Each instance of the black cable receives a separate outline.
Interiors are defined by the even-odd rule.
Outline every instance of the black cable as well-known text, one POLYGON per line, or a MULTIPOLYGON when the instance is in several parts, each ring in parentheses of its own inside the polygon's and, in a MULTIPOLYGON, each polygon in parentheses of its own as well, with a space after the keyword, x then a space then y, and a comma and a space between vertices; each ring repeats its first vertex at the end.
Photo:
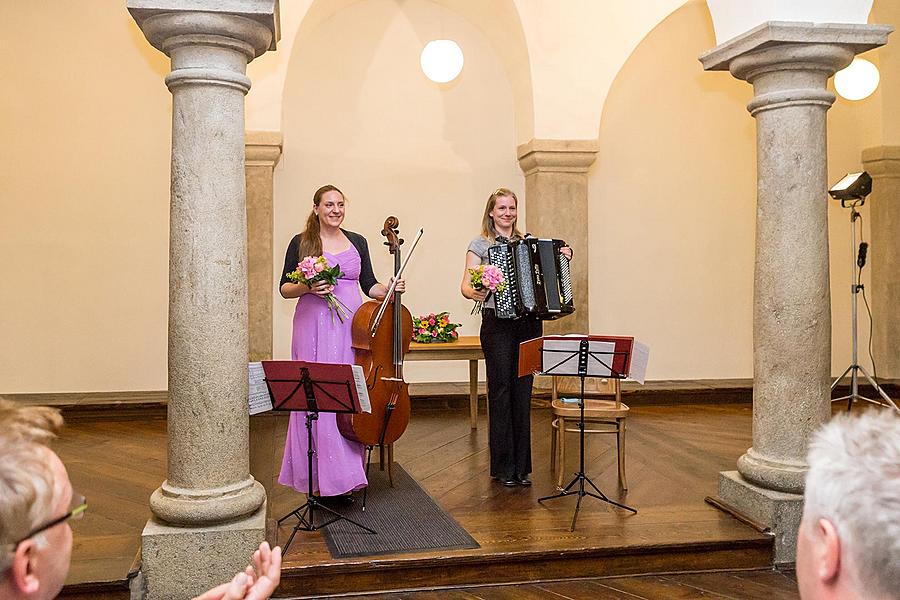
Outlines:
POLYGON ((870 359, 873 371, 873 378, 876 384, 878 384, 877 377, 877 370, 873 354, 873 344, 872 340, 873 334, 873 322, 872 315, 865 292, 865 288, 862 288, 862 295, 867 311, 870 323, 868 347, 870 359))
MULTIPOLYGON (((861 290, 864 303, 866 307, 869 320, 868 350, 873 372, 873 378, 877 386, 878 383, 877 370, 873 350, 873 320, 872 313, 867 298, 864 287, 860 284, 859 289, 861 290)), ((865 244, 866 250, 868 245, 864 239, 863 218, 861 213, 857 213, 859 222, 859 238, 861 247, 865 244)), ((861 282, 861 277, 862 271, 865 265, 865 250, 860 247, 861 260, 858 260, 857 280, 861 282)))

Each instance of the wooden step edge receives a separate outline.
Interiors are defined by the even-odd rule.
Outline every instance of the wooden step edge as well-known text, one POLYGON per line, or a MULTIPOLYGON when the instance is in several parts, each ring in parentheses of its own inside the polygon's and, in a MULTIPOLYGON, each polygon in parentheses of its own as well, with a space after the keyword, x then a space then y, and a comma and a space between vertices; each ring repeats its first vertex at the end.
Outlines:
POLYGON ((345 594, 349 591, 356 593, 379 593, 487 585, 540 582, 561 579, 576 579, 648 574, 662 571, 677 572, 772 567, 774 539, 760 538, 753 540, 742 540, 688 544, 664 544, 625 548, 590 549, 570 551, 501 553, 485 556, 450 556, 427 560, 374 560, 366 564, 338 565, 292 566, 283 569, 279 594, 291 597, 306 598, 345 594))
POLYGON ((744 514, 736 508, 716 497, 710 496, 705 496, 705 502, 722 511, 732 516, 736 519, 749 526, 759 532, 764 534, 773 535, 770 527, 744 514))
POLYGON ((94 582, 71 584, 65 585, 57 597, 58 599, 73 600, 126 600, 130 599, 130 590, 128 586, 128 581, 123 579, 101 582, 94 582))

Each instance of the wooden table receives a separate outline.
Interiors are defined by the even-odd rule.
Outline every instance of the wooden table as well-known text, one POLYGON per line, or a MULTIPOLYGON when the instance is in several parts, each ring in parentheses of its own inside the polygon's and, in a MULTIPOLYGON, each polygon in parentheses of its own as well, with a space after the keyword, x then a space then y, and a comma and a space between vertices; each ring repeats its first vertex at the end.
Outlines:
POLYGON ((479 336, 460 336, 456 341, 444 343, 424 343, 412 342, 410 346, 410 352, 404 356, 405 361, 450 360, 469 360, 470 399, 470 424, 472 429, 477 429, 478 391, 478 360, 484 358, 480 343, 479 336))

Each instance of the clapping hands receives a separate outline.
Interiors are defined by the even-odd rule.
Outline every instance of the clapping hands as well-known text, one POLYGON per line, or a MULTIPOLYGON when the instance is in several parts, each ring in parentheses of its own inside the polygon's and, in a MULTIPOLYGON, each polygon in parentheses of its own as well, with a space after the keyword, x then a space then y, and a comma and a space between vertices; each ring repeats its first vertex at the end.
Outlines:
POLYGON ((281 548, 276 546, 274 550, 270 549, 268 542, 263 542, 253 555, 251 564, 242 572, 237 573, 231 581, 220 585, 195 598, 194 600, 267 600, 279 585, 281 568, 281 548))

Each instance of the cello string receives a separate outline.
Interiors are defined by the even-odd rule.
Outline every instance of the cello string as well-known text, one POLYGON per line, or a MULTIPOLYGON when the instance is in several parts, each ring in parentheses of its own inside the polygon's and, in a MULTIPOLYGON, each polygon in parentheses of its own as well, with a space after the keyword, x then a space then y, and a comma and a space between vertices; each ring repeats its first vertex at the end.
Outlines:
POLYGON ((374 337, 388 304, 393 298, 397 282, 404 270, 417 244, 424 232, 424 228, 420 228, 399 270, 396 274, 388 289, 388 291, 383 300, 374 320, 371 330, 372 337, 374 337))

